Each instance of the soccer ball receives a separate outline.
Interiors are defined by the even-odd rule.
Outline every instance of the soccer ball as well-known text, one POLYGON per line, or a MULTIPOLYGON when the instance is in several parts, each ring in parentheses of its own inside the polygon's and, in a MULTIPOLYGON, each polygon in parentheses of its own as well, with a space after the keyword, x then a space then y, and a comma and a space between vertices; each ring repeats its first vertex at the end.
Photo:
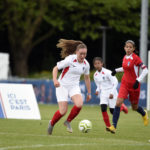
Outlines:
POLYGON ((92 128, 92 124, 91 121, 87 120, 83 120, 79 122, 79 130, 84 133, 88 133, 92 128))

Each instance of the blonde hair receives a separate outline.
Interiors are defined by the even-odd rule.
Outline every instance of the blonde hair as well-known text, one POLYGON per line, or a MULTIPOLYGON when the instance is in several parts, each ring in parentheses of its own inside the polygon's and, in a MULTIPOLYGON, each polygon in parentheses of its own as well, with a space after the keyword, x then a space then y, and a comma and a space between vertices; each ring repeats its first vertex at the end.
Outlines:
POLYGON ((60 39, 58 42, 57 46, 56 44, 57 48, 61 48, 61 54, 60 52, 61 58, 65 58, 67 56, 75 53, 77 49, 78 50, 82 48, 86 48, 87 50, 87 46, 81 41, 72 40, 60 39))

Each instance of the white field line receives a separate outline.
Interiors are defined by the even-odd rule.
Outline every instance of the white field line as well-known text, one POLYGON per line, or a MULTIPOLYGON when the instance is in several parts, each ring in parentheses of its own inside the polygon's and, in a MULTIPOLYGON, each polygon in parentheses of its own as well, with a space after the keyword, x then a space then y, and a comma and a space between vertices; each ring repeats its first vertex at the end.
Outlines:
POLYGON ((48 147, 57 147, 70 146, 84 146, 89 145, 87 146, 91 145, 95 145, 95 143, 87 144, 88 143, 84 143, 80 144, 57 144, 45 145, 41 144, 26 146, 14 146, 4 147, 0 148, 0 150, 4 150, 15 149, 31 148, 35 148, 48 147))
POLYGON ((118 142, 120 146, 121 145, 127 146, 125 145, 134 146, 150 146, 150 142, 148 141, 142 142, 130 140, 122 139, 121 141, 121 139, 105 138, 95 138, 87 137, 71 136, 63 136, 65 135, 61 136, 49 135, 44 134, 46 135, 30 134, 22 134, 6 132, 0 132, 1 135, 6 135, 21 136, 21 135, 26 136, 34 136, 38 137, 37 136, 41 137, 54 138, 76 139, 76 138, 81 139, 90 139, 91 141, 92 142, 92 140, 97 140, 98 142, 99 143, 89 143, 73 144, 57 144, 45 145, 41 144, 28 146, 18 146, 4 147, 2 148, 1 146, 0 150, 15 149, 15 148, 18 149, 22 147, 22 148, 31 147, 29 148, 43 147, 47 147, 64 146, 74 146, 78 145, 80 146, 85 145, 83 146, 88 145, 104 145, 103 142, 104 141, 108 141, 110 144, 107 145, 118 145, 118 142), (19 148, 16 148, 17 147, 19 148))
MULTIPOLYGON (((89 146, 100 145, 98 146, 102 145, 100 146, 105 145, 106 146, 108 145, 97 143, 88 143, 90 144, 84 143, 80 143, 78 144, 57 144, 45 145, 41 144, 24 146, 18 146, 20 145, 16 146, 11 146, 5 147, 1 147, 0 150, 3 150, 16 149, 31 148, 35 149, 34 148, 50 147, 57 147, 72 146, 89 146)), ((135 146, 135 144, 125 144, 122 143, 119 145, 126 146, 128 145, 129 146, 135 146)), ((145 144, 138 144, 138 146, 145 146, 145 144)), ((110 144, 114 146, 118 146, 118 144, 110 144)))

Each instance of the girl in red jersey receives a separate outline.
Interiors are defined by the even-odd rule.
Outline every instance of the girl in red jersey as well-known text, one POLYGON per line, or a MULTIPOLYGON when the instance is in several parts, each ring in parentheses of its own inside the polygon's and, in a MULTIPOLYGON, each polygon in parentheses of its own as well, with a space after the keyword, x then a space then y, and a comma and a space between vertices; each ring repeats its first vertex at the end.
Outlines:
POLYGON ((147 111, 143 111, 145 110, 140 106, 138 105, 140 92, 140 83, 145 76, 147 75, 148 71, 147 67, 145 66, 139 56, 137 56, 134 52, 135 48, 135 44, 134 41, 130 40, 129 40, 125 42, 124 51, 125 49, 126 54, 123 59, 122 66, 123 67, 115 69, 112 73, 112 75, 115 75, 117 71, 118 72, 124 72, 121 82, 120 88, 116 104, 115 109, 113 115, 113 124, 109 129, 109 130, 111 133, 115 133, 116 131, 117 124, 120 114, 120 107, 121 105, 128 96, 129 94, 129 100, 131 103, 132 108, 135 112, 136 111, 141 114, 143 118, 144 124, 146 127, 148 124, 148 116, 147 111), (139 71, 140 67, 142 70, 142 71, 139 77, 139 71))
POLYGON ((83 103, 83 101, 79 85, 80 77, 83 73, 84 75, 85 82, 87 89, 88 93, 87 94, 87 100, 88 102, 91 98, 91 90, 89 74, 90 67, 88 62, 85 58, 87 54, 87 48, 85 44, 81 41, 70 40, 60 39, 58 45, 57 43, 57 47, 62 49, 61 54, 62 58, 66 58, 65 59, 57 63, 57 64, 53 69, 53 79, 54 85, 56 88, 56 95, 59 108, 55 113, 49 123, 48 128, 48 134, 52 134, 53 128, 57 121, 58 121, 66 114, 68 106, 68 97, 70 97, 74 104, 74 105, 67 119, 63 124, 67 127, 67 131, 71 133, 73 132, 70 123, 79 113, 82 107, 83 103), (63 69, 61 74, 57 80, 58 69, 59 70, 60 70, 63 69))

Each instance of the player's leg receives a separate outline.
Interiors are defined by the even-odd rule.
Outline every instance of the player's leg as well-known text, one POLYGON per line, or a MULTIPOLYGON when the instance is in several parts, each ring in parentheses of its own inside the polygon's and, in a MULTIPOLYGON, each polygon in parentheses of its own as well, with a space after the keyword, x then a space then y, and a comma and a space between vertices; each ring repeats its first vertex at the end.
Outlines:
POLYGON ((111 126, 109 118, 107 111, 107 104, 101 104, 100 107, 101 105, 101 110, 104 122, 106 126, 106 130, 111 126))
POLYGON ((128 109, 126 105, 123 103, 122 104, 120 110, 121 111, 123 111, 126 115, 128 113, 128 109))
POLYGON ((113 116, 114 109, 116 104, 118 94, 117 89, 115 92, 114 90, 113 99, 109 99, 108 102, 110 112, 113 116))
POLYGON ((69 92, 69 96, 70 96, 74 104, 73 108, 72 108, 70 113, 67 118, 67 119, 64 123, 65 126, 67 126, 67 131, 71 133, 73 132, 73 131, 70 124, 73 119, 78 115, 81 109, 83 104, 83 100, 81 94, 80 88, 79 86, 75 86, 71 88, 70 88, 69 92))
POLYGON ((113 113, 113 125, 110 127, 109 127, 108 131, 112 132, 110 133, 115 133, 116 128, 120 113, 120 108, 119 110, 121 103, 120 105, 120 101, 118 98, 117 100, 117 95, 119 95, 114 93, 114 98, 113 99, 109 99, 109 105, 108 103, 110 110, 110 112, 113 113), (114 119, 118 118, 117 119, 117 120, 114 119), (118 102, 116 101, 118 100, 118 102))
POLYGON ((54 114, 52 118, 49 122, 48 127, 48 134, 52 134, 53 129, 54 125, 61 119, 62 115, 63 117, 66 113, 68 108, 68 104, 67 100, 68 96, 68 92, 67 89, 62 86, 58 88, 56 88, 56 95, 59 108, 59 110, 57 110, 54 114))
POLYGON ((125 98, 127 98, 128 94, 128 88, 126 87, 126 83, 123 81, 122 81, 119 92, 115 108, 113 114, 113 125, 109 128, 111 132, 111 133, 115 133, 116 131, 117 125, 120 115, 120 108, 122 104, 123 103, 125 98))
POLYGON ((137 111, 140 115, 141 113, 141 115, 143 119, 144 125, 147 126, 148 124, 148 114, 146 110, 145 110, 140 106, 137 105, 139 104, 130 104, 132 105, 132 109, 135 111, 137 111))
POLYGON ((103 118, 104 122, 106 126, 106 132, 110 126, 111 126, 108 113, 107 112, 107 108, 109 100, 108 95, 109 91, 105 91, 107 92, 101 92, 100 97, 100 105, 103 118))
POLYGON ((111 114, 113 115, 114 109, 115 108, 109 108, 111 114))
POLYGON ((70 113, 67 118, 67 119, 64 123, 65 126, 67 126, 67 131, 71 133, 73 132, 73 131, 70 124, 73 119, 78 115, 82 107, 83 103, 82 96, 79 94, 72 96, 71 98, 74 103, 74 104, 73 108, 72 108, 70 113))
POLYGON ((52 118, 49 122, 48 130, 48 134, 52 134, 53 128, 54 126, 61 118, 62 117, 66 114, 68 106, 68 104, 65 100, 64 102, 58 102, 59 107, 59 111, 58 109, 54 114, 52 118))
POLYGON ((115 133, 116 131, 117 125, 120 115, 120 108, 124 100, 123 98, 118 98, 116 104, 113 114, 113 124, 112 125, 109 129, 109 130, 111 133, 115 133))
POLYGON ((133 110, 139 112, 137 113, 141 114, 142 118, 143 118, 144 124, 146 127, 148 124, 148 115, 147 111, 145 111, 142 107, 138 105, 139 101, 139 99, 140 91, 137 91, 137 90, 133 92, 130 92, 130 97, 129 97, 131 102, 132 108, 133 110))

